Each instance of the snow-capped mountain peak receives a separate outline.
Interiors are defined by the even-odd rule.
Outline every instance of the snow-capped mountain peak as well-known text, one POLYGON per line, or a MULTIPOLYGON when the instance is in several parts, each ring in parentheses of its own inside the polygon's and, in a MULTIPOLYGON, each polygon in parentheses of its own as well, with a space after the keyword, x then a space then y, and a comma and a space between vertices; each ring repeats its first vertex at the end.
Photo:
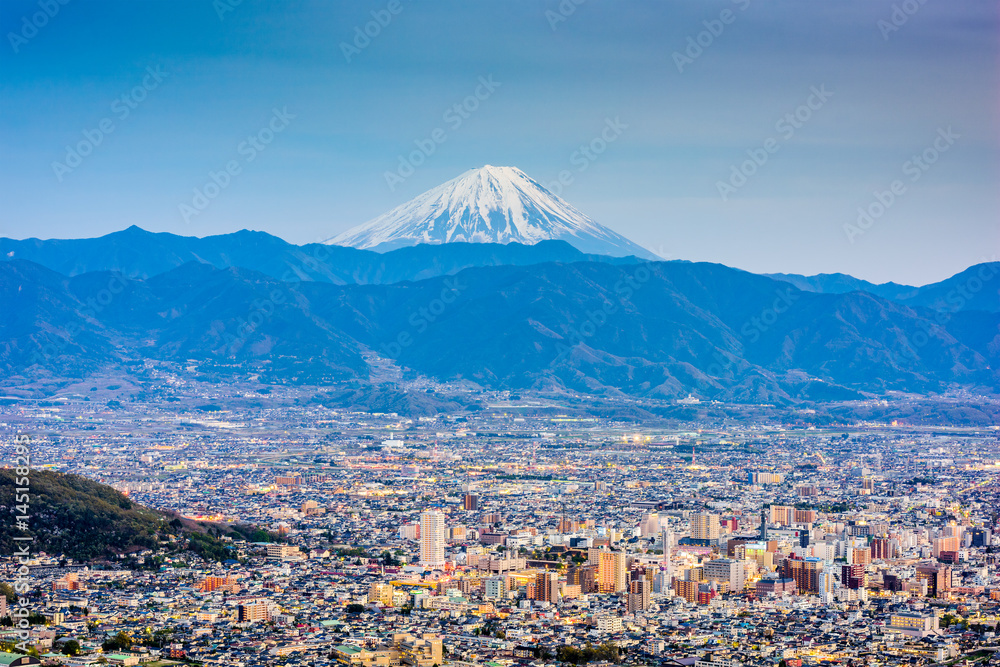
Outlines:
POLYGON ((533 244, 543 240, 558 239, 566 241, 583 252, 617 256, 634 255, 652 258, 652 253, 594 221, 515 167, 486 166, 468 171, 372 220, 345 232, 331 240, 334 244, 385 251, 411 245, 457 242, 533 244))

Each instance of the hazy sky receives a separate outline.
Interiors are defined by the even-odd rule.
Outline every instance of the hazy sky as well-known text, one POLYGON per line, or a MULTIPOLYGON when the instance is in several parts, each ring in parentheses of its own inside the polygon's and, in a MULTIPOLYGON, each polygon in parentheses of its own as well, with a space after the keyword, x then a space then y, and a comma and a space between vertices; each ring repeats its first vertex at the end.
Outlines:
POLYGON ((720 262, 758 272, 844 272, 875 281, 928 283, 1000 254, 1000 158, 998 154, 998 5, 991 1, 937 0, 514 1, 502 0, 340 2, 5 0, 0 4, 0 236, 91 237, 129 227, 199 236, 256 228, 299 243, 329 238, 475 166, 515 165, 545 185, 570 172, 561 195, 588 215, 665 257, 720 262), (420 149, 412 175, 399 161, 420 149), (859 206, 874 214, 858 225, 859 206))

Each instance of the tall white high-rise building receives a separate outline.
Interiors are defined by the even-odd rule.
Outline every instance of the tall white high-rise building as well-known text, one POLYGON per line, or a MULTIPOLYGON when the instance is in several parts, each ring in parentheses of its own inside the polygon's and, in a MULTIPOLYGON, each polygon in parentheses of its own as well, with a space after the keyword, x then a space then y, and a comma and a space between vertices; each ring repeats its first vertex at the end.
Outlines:
POLYGON ((674 541, 674 536, 673 531, 668 528, 661 529, 661 539, 663 550, 663 565, 668 586, 673 576, 673 568, 671 554, 674 541))
POLYGON ((445 517, 441 512, 433 511, 428 511, 421 514, 420 531, 420 565, 431 568, 443 567, 445 563, 444 551, 445 547, 445 517))
POLYGON ((817 579, 819 596, 822 602, 827 604, 833 601, 834 581, 834 573, 828 568, 824 568, 818 575, 817 579))

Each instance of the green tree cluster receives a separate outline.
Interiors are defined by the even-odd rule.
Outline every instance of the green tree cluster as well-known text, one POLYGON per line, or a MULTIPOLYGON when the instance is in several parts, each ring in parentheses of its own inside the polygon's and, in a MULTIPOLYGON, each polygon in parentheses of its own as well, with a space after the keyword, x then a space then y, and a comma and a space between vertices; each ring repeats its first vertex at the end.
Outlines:
POLYGON ((576 665, 602 661, 618 663, 620 659, 620 648, 615 644, 607 641, 595 647, 588 642, 582 649, 571 646, 562 646, 557 649, 556 656, 559 661, 566 662, 576 665))

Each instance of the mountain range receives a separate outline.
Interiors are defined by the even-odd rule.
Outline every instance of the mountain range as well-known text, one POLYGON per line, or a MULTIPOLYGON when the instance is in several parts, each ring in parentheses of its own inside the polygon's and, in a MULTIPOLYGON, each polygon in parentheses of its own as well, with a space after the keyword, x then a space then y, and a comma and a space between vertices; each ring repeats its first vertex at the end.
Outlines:
MULTIPOLYGON (((387 284, 450 275, 467 268, 494 266, 527 266, 551 262, 563 263, 590 262, 626 265, 647 261, 635 256, 616 257, 582 252, 564 240, 544 240, 533 244, 454 242, 436 245, 422 244, 381 252, 319 243, 295 245, 264 232, 243 230, 234 233, 200 238, 149 232, 134 225, 122 231, 87 239, 13 239, 0 237, 0 260, 27 260, 68 276, 98 271, 115 271, 132 278, 145 279, 194 261, 221 268, 237 267, 255 271, 286 282, 311 281, 339 284, 387 284)), ((767 277, 793 285, 797 290, 826 294, 865 292, 903 304, 951 312, 969 310, 1000 311, 1000 262, 989 262, 974 266, 943 281, 919 287, 890 283, 876 284, 844 274, 821 274, 810 276, 791 274, 763 274, 767 277)))
POLYGON ((249 231, 199 238, 147 232, 135 226, 99 238, 67 240, 0 239, 0 385, 9 393, 102 374, 133 376, 149 362, 171 363, 217 382, 258 377, 262 382, 327 386, 326 399, 396 410, 454 409, 457 396, 408 396, 406 390, 383 383, 386 376, 470 382, 483 388, 573 392, 591 396, 669 399, 689 394, 731 402, 776 403, 854 399, 895 391, 927 393, 959 388, 995 394, 1000 378, 1000 262, 978 264, 944 281, 921 287, 870 283, 845 274, 759 276, 716 264, 660 260, 634 243, 594 221, 514 167, 485 167, 467 172, 328 242, 297 246, 265 233, 249 231))
POLYGON ((250 269, 287 282, 314 281, 338 284, 385 284, 452 274, 469 267, 588 261, 612 263, 635 263, 637 258, 584 254, 565 241, 547 240, 532 245, 458 242, 441 245, 419 245, 382 253, 342 246, 316 243, 297 246, 263 232, 243 230, 229 234, 201 238, 149 232, 133 226, 98 238, 52 240, 0 238, 0 260, 28 260, 69 276, 96 271, 116 271, 130 277, 145 279, 192 262, 206 263, 219 268, 237 267, 250 269))
MULTIPOLYGON (((16 256, 0 264, 0 323, 0 376, 9 387, 39 375, 81 377, 111 369, 126 372, 147 358, 196 365, 199 372, 219 376, 254 373, 267 382, 363 386, 373 381, 372 358, 380 358, 413 373, 442 380, 467 380, 488 388, 570 390, 592 394, 672 398, 688 394, 739 402, 786 402, 849 399, 891 391, 930 392, 960 386, 995 392, 1000 351, 1000 312, 973 308, 979 295, 994 293, 987 279, 959 310, 896 302, 865 291, 830 293, 800 290, 789 282, 713 264, 680 262, 545 261, 520 265, 494 264, 495 254, 485 254, 491 263, 422 279, 380 284, 335 284, 318 280, 285 281, 254 269, 189 262, 149 277, 133 278, 102 269, 69 276, 16 256)), ((984 264, 931 288, 924 297, 934 304, 950 293, 970 292, 971 277, 1000 274, 997 264, 984 264)), ((412 251, 453 253, 452 247, 432 246, 412 251)), ((538 247, 506 247, 516 255, 538 247)))

